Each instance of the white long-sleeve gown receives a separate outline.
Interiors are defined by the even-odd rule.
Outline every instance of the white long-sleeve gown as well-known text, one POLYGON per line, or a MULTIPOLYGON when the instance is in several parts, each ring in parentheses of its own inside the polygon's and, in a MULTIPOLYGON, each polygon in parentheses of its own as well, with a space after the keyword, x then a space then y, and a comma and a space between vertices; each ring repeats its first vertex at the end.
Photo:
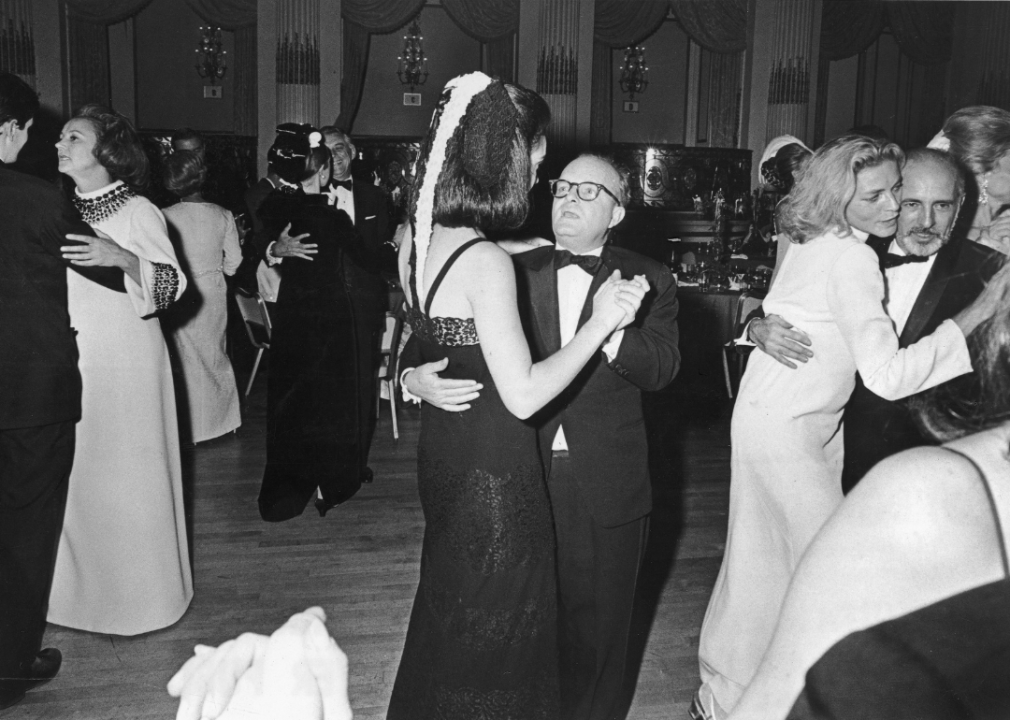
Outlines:
POLYGON ((779 315, 810 336, 815 357, 791 370, 764 353, 753 352, 743 379, 732 419, 731 483, 728 534, 723 562, 707 610, 700 640, 701 700, 713 697, 724 711, 731 711, 754 674, 771 638, 791 575, 810 541, 843 499, 840 480, 843 454, 841 423, 843 409, 851 394, 857 369, 869 389, 890 400, 905 397, 971 371, 965 338, 955 322, 947 320, 933 334, 901 350, 891 321, 883 309, 884 285, 876 254, 865 244, 865 234, 843 237, 830 232, 801 245, 791 246, 764 305, 765 313, 779 315))
POLYGON ((133 635, 165 627, 177 621, 188 607, 193 591, 186 533, 175 397, 168 353, 158 319, 151 315, 173 303, 185 288, 185 281, 169 239, 163 214, 147 200, 134 195, 119 183, 77 197, 85 220, 139 257, 142 284, 125 277, 126 293, 112 291, 68 271, 68 301, 71 321, 77 332, 83 388, 82 417, 76 428, 76 447, 48 614, 49 622, 93 632, 133 635))

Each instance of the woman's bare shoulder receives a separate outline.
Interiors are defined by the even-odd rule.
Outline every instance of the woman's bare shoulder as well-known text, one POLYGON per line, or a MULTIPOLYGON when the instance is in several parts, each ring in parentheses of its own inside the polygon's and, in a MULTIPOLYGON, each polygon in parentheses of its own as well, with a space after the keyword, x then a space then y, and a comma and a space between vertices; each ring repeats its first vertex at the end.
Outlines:
POLYGON ((900 453, 884 460, 872 469, 847 498, 842 508, 851 525, 867 525, 899 542, 930 543, 939 547, 968 540, 968 535, 979 532, 991 535, 991 524, 980 523, 978 518, 992 515, 984 482, 973 464, 963 456, 941 447, 920 447, 900 453))

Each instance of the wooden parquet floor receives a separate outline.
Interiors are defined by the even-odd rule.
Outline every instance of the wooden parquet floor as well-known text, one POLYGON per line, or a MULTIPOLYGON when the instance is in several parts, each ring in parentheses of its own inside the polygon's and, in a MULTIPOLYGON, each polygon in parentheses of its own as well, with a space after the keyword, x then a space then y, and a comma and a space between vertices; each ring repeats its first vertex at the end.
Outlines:
MULTIPOLYGON (((50 625, 44 643, 62 649, 64 666, 57 679, 29 693, 22 703, 3 714, 4 720, 53 719, 174 718, 176 703, 165 691, 166 682, 199 642, 217 644, 244 631, 269 633, 293 613, 316 603, 327 611, 329 629, 351 659, 350 695, 356 719, 384 719, 417 581, 423 521, 416 488, 415 457, 420 415, 415 408, 400 409, 400 440, 393 441, 388 404, 384 402, 370 463, 377 477, 353 498, 321 519, 310 505, 299 518, 280 524, 263 523, 258 516, 256 498, 264 461, 265 381, 259 379, 239 432, 184 451, 195 596, 185 616, 171 628, 135 637, 97 635, 50 625)), ((656 505, 633 625, 628 682, 631 720, 683 719, 698 681, 697 646, 700 626, 722 553, 728 501, 730 405, 713 382, 708 391, 687 391, 678 380, 669 390, 646 397, 656 505)))

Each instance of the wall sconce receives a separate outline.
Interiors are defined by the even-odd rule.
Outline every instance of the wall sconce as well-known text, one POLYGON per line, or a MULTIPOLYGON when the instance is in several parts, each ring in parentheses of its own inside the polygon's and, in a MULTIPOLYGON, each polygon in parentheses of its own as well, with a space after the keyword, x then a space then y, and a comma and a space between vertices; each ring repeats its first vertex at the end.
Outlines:
POLYGON ((625 55, 621 70, 621 74, 619 82, 623 92, 629 93, 630 99, 634 99, 636 93, 640 94, 644 92, 648 85, 648 68, 645 63, 644 54, 646 48, 639 46, 625 48, 625 55))
POLYGON ((200 57, 195 67, 200 77, 204 79, 210 79, 211 84, 215 84, 217 80, 223 78, 227 70, 226 53, 222 46, 221 28, 217 27, 204 27, 199 27, 200 39, 195 51, 200 57))
POLYGON ((422 44, 423 39, 416 17, 410 25, 404 38, 404 44, 402 55, 397 58, 399 63, 397 73, 401 84, 410 86, 410 91, 414 92, 415 86, 420 86, 424 84, 428 76, 425 57, 422 44))

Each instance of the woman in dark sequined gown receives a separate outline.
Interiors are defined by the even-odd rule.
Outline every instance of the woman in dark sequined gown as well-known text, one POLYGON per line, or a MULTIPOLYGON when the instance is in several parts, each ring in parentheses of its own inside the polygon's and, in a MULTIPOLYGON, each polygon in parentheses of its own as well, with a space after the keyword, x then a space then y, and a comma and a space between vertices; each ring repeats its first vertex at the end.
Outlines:
POLYGON ((418 455, 418 484, 426 523, 419 584, 387 717, 391 720, 438 718, 539 720, 558 716, 557 619, 552 518, 533 428, 522 421, 562 391, 613 331, 634 317, 641 286, 611 278, 594 300, 593 316, 563 350, 539 364, 532 364, 516 306, 515 275, 508 255, 484 237, 484 230, 507 230, 522 224, 528 210, 528 190, 546 150, 544 132, 550 113, 542 98, 523 88, 499 83, 477 72, 451 81, 444 92, 420 155, 417 192, 412 201, 412 240, 401 249, 401 275, 408 292, 409 316, 422 362, 449 359, 443 377, 477 379, 484 387, 465 414, 424 405, 418 455))

